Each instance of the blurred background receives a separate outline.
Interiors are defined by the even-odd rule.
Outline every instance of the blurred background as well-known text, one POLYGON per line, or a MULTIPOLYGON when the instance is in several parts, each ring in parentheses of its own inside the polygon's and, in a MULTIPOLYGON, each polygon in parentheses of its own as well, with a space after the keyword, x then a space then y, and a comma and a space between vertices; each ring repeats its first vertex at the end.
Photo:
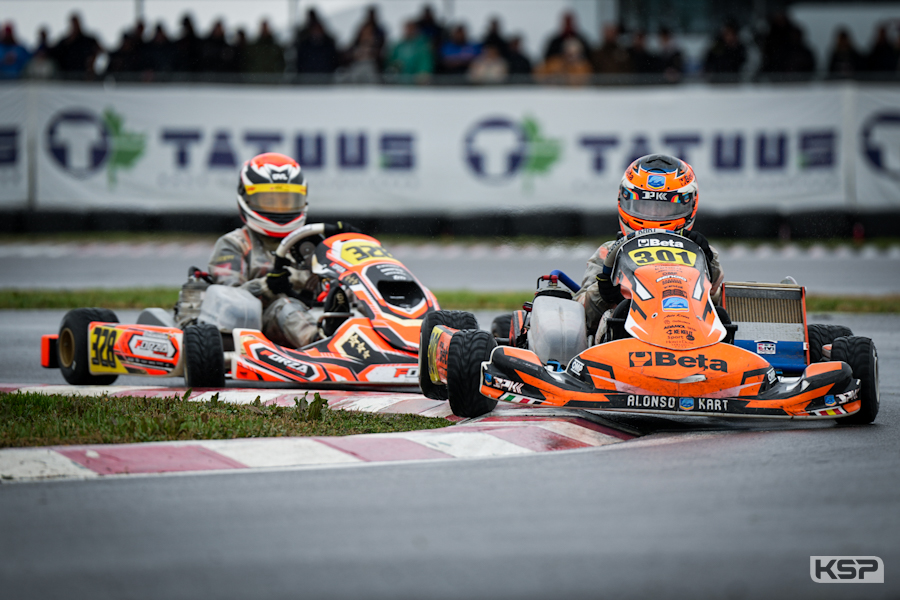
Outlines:
POLYGON ((350 219, 372 232, 408 235, 594 237, 616 232, 615 192, 624 169, 632 159, 652 151, 673 153, 693 164, 700 186, 699 228, 716 237, 772 238, 895 237, 900 214, 900 2, 793 2, 785 0, 457 0, 372 2, 352 0, 5 0, 0 15, 0 234, 119 230, 221 233, 238 224, 235 191, 239 163, 262 151, 280 151, 297 157, 308 175, 312 220, 350 219))

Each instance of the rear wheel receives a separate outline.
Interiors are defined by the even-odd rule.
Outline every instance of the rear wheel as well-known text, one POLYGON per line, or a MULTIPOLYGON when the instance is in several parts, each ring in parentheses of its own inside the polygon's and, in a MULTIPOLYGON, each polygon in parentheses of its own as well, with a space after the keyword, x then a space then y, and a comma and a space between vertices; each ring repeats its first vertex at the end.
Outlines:
POLYGON ((513 317, 512 313, 498 315, 493 321, 491 327, 491 333, 496 338, 510 339, 511 338, 510 334, 511 324, 513 317))
POLYGON ((497 400, 485 397, 480 393, 481 381, 481 363, 490 359, 491 353, 496 346, 494 338, 490 333, 479 330, 460 331, 454 335, 450 342, 448 355, 447 386, 450 406, 454 415, 469 418, 477 417, 490 412, 497 406, 497 400))
POLYGON ((217 327, 208 323, 200 323, 186 327, 183 334, 183 347, 185 366, 185 382, 188 387, 195 388, 224 387, 225 383, 224 351, 221 335, 217 327))
POLYGON ((107 385, 113 383, 117 378, 118 374, 91 375, 89 368, 89 336, 88 327, 91 322, 108 322, 119 323, 118 319, 114 312, 108 309, 100 308, 81 308, 68 311, 62 320, 58 339, 58 358, 61 372, 67 382, 74 385, 107 385))
POLYGON ((835 339, 842 337, 853 336, 852 331, 847 327, 838 325, 816 324, 810 324, 808 327, 808 336, 810 363, 813 364, 821 361, 823 357, 823 346, 832 344, 835 339))
POLYGON ((858 412, 850 416, 839 419, 837 423, 846 424, 867 424, 873 422, 878 414, 880 402, 878 375, 877 352, 872 340, 864 337, 850 336, 848 337, 839 337, 832 342, 832 349, 831 356, 832 360, 845 362, 850 366, 854 377, 860 380, 860 388, 859 397, 862 406, 858 412))
POLYGON ((420 330, 419 357, 419 382, 423 395, 433 400, 448 400, 447 386, 441 383, 433 383, 430 378, 429 363, 427 354, 430 337, 434 327, 439 325, 461 330, 478 329, 477 319, 470 313, 462 311, 441 311, 428 312, 423 319, 420 330))

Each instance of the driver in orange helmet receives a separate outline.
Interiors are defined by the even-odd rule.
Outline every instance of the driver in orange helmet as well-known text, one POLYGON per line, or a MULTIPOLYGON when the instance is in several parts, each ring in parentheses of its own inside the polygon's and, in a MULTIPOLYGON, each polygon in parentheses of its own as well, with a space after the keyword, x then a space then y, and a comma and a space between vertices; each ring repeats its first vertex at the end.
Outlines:
MULTIPOLYGON (((692 230, 698 206, 698 185, 691 166, 678 158, 663 154, 650 154, 637 159, 626 170, 619 186, 618 203, 619 222, 621 231, 619 238, 638 230, 656 228, 678 232, 698 244, 705 253, 710 270, 712 283, 711 294, 715 304, 721 304, 721 285, 724 275, 715 249, 711 248, 704 235, 692 230)), ((605 243, 589 258, 580 289, 574 297, 584 307, 588 332, 596 332, 594 339, 599 340, 606 331, 606 320, 614 308, 623 298, 618 287, 613 285, 610 279, 609 265, 603 265, 618 240, 612 240, 605 243)))

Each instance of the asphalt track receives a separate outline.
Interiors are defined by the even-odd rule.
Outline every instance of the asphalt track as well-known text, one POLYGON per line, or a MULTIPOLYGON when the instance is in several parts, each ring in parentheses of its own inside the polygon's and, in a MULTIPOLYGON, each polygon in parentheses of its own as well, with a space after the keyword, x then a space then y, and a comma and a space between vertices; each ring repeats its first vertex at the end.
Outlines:
MULTIPOLYGON (((0 244, 0 288, 64 288, 180 286, 185 280, 188 266, 206 266, 211 250, 209 244, 100 243, 96 244, 0 244)), ((791 274, 812 293, 830 295, 900 295, 900 245, 887 249, 814 246, 810 248, 736 245, 722 249, 720 256, 728 281, 777 282, 791 274)), ((477 244, 473 245, 397 244, 387 248, 428 287, 435 290, 532 290, 536 277, 560 268, 576 280, 580 279, 587 259, 595 249, 588 245, 526 246, 477 244)))
MULTIPOLYGON (((895 598, 900 596, 900 467, 900 336, 900 315, 839 316, 832 319, 874 339, 879 350, 883 408, 874 426, 838 427, 830 422, 791 423, 778 421, 617 417, 622 423, 649 433, 642 439, 598 449, 513 458, 191 476, 164 476, 0 485, 0 587, 9 598, 547 598, 895 598), (885 563, 885 584, 856 586, 815 584, 809 576, 809 556, 879 556, 885 563)), ((6 370, 10 352, 25 354, 21 347, 9 348, 42 312, 1 312, 3 380, 19 380, 6 370)), ((44 315, 47 322, 59 321, 57 313, 44 315)))

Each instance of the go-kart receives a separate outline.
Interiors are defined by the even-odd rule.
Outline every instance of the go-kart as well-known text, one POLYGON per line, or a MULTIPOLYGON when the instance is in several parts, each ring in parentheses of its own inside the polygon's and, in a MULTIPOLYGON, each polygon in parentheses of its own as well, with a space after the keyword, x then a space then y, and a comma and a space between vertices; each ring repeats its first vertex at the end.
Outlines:
POLYGON ((65 315, 58 334, 42 336, 42 366, 60 369, 67 383, 109 385, 121 374, 157 377, 183 377, 189 387, 223 387, 226 379, 290 383, 309 385, 418 386, 418 345, 421 317, 439 308, 435 297, 375 239, 363 234, 345 233, 323 238, 324 224, 309 224, 289 234, 274 252, 279 257, 293 256, 297 262, 303 262, 330 287, 348 291, 349 312, 325 312, 321 304, 310 311, 331 335, 297 350, 272 343, 261 331, 262 302, 241 288, 212 285, 205 273, 193 268, 188 283, 183 286, 173 314, 160 308, 142 310, 136 324, 121 324, 112 310, 97 308, 74 309, 65 315))
POLYGON ((845 423, 869 423, 875 419, 879 406, 877 354, 871 339, 853 336, 847 327, 806 324, 805 289, 793 282, 779 284, 725 283, 722 307, 715 306, 710 297, 711 284, 705 254, 694 241, 665 230, 644 230, 623 238, 610 254, 612 283, 619 286, 624 299, 607 318, 605 334, 595 341, 586 333, 584 309, 571 298, 579 286, 559 271, 539 279, 535 298, 510 317, 506 339, 472 327, 472 316, 438 310, 423 319, 420 341, 420 386, 427 397, 448 400, 455 415, 474 418, 492 411, 499 401, 539 408, 570 408, 678 415, 812 419, 838 419, 845 423))

